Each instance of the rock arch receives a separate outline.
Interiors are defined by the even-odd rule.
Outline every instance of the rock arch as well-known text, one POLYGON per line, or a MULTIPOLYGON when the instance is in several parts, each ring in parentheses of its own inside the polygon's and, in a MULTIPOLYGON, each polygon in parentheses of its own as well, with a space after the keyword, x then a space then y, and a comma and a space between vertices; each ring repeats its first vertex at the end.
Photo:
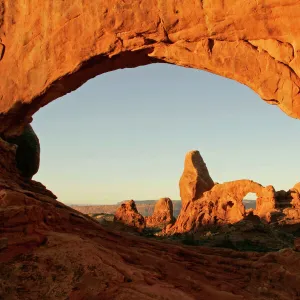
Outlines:
POLYGON ((296 25, 300 16, 300 3, 292 0, 283 3, 273 0, 267 3, 251 0, 241 6, 239 2, 226 1, 201 1, 187 0, 183 1, 167 0, 136 0, 129 3, 119 0, 92 0, 88 2, 67 0, 49 1, 32 0, 25 7, 22 0, 0 0, 0 134, 5 137, 19 134, 25 124, 30 122, 33 114, 41 107, 61 96, 72 91, 94 76, 120 68, 134 67, 157 62, 165 62, 204 70, 236 80, 248 86, 260 95, 268 103, 278 105, 284 112, 292 117, 300 118, 300 97, 299 90, 300 58, 299 54, 300 30, 296 25))
POLYGON ((234 223, 243 219, 246 215, 245 207, 243 203, 243 199, 249 192, 256 193, 257 197, 256 208, 253 212, 261 218, 270 219, 270 213, 276 210, 275 189, 271 186, 262 187, 264 186, 251 180, 243 179, 215 185, 212 189, 206 192, 198 199, 194 201, 190 201, 187 205, 183 206, 179 216, 173 227, 169 228, 169 233, 181 233, 196 230, 203 225, 215 224, 234 223))

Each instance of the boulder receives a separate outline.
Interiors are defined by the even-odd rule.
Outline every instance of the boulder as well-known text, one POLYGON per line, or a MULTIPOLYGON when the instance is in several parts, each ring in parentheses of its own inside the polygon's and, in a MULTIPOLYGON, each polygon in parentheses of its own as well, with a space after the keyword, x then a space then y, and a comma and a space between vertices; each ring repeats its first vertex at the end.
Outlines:
POLYGON ((16 154, 16 165, 19 170, 21 175, 26 178, 31 179, 38 171, 40 163, 40 145, 39 140, 33 129, 29 123, 25 127, 21 135, 7 140, 10 143, 17 145, 16 154))
POLYGON ((114 221, 120 222, 127 226, 135 228, 139 231, 142 231, 145 227, 145 220, 144 218, 138 211, 134 200, 129 200, 125 202, 121 204, 121 205, 117 210, 114 217, 114 221))

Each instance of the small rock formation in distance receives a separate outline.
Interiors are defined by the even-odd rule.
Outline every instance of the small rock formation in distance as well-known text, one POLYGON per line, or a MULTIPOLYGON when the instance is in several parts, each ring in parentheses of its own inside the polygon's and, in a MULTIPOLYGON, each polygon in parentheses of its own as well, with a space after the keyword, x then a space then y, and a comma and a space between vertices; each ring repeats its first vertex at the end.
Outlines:
POLYGON ((114 217, 114 221, 120 222, 127 226, 136 228, 138 231, 142 231, 145 227, 145 220, 144 218, 138 211, 134 200, 129 200, 125 202, 121 204, 121 205, 117 210, 114 217))
POLYGON ((171 199, 169 198, 161 198, 156 202, 153 215, 148 217, 146 217, 146 227, 152 227, 161 228, 165 227, 165 226, 173 223, 175 219, 174 220, 173 211, 173 204, 171 199))

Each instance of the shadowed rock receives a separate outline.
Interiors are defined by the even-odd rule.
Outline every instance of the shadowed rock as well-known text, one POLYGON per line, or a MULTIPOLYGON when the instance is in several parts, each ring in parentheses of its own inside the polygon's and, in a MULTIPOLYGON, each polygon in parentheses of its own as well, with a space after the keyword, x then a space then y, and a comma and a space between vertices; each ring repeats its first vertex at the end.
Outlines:
POLYGON ((23 177, 31 179, 38 171, 40 163, 40 148, 39 139, 32 128, 29 124, 25 126, 24 130, 20 136, 14 138, 8 139, 8 142, 12 143, 17 145, 16 154, 16 165, 20 172, 23 177))

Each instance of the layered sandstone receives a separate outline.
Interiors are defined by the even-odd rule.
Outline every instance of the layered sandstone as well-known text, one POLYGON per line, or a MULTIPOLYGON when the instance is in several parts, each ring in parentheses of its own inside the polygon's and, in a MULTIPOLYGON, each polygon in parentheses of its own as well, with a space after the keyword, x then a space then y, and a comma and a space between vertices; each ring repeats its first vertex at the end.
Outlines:
POLYGON ((204 161, 199 152, 200 151, 191 151, 186 154, 183 173, 179 181, 180 195, 182 202, 183 207, 188 203, 197 199, 200 198, 203 193, 210 190, 214 185, 214 183, 209 174, 208 170, 204 161))
POLYGON ((135 228, 139 230, 140 231, 144 229, 145 227, 145 220, 143 216, 139 213, 136 207, 134 200, 130 200, 121 204, 121 205, 117 210, 114 217, 114 221, 120 222, 127 226, 135 228))
POLYGON ((49 1, 32 0, 29 5, 24 5, 23 0, 0 0, 0 133, 8 136, 21 132, 21 127, 30 122, 33 114, 41 107, 61 96, 79 87, 89 79, 109 71, 127 67, 134 67, 156 62, 165 62, 187 67, 200 69, 233 79, 248 86, 267 102, 279 106, 286 114, 300 119, 300 96, 299 92, 300 58, 300 29, 297 25, 300 15, 300 3, 294 0, 260 2, 253 0, 243 3, 231 0, 213 2, 205 1, 168 1, 140 0, 130 3, 119 0, 102 1, 92 0, 83 5, 81 1, 65 0, 49 1))
POLYGON ((155 205, 154 212, 152 215, 145 218, 146 222, 146 227, 150 227, 161 228, 165 227, 165 226, 173 223, 174 222, 173 209, 173 204, 170 198, 162 198, 157 201, 155 205))

